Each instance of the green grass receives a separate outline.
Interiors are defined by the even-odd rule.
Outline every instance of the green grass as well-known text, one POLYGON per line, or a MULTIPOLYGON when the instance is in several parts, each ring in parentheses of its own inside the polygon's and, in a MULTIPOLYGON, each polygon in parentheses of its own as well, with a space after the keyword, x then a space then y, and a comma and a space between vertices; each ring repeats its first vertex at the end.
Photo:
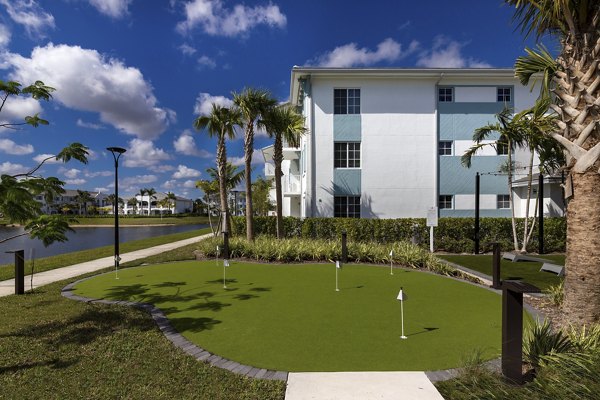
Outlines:
MULTIPOLYGON (((209 222, 207 217, 203 216, 180 216, 174 215, 172 216, 163 216, 163 219, 159 216, 146 217, 140 216, 131 217, 121 216, 119 219, 121 225, 159 225, 168 224, 175 225, 198 224, 208 224, 209 222)), ((114 226, 114 216, 95 217, 76 217, 79 225, 85 225, 114 226)))
MULTIPOLYGON (((97 248, 42 258, 35 260, 35 272, 41 272, 109 256, 114 255, 114 248, 112 245, 97 248)), ((205 234, 211 232, 208 227, 203 229, 190 231, 144 239, 122 243, 120 245, 120 254, 146 248, 177 241, 205 234)), ((0 265, 0 281, 14 278, 14 264, 7 264, 5 265, 0 265)), ((31 273, 31 267, 29 262, 27 262, 25 274, 31 273)), ((190 252, 188 259, 192 257, 190 252)))
MULTIPOLYGON (((562 279, 555 274, 547 272, 539 272, 543 263, 537 262, 514 262, 502 259, 500 268, 501 270, 501 279, 520 279, 536 286, 543 290, 551 286, 559 283, 562 279)), ((468 268, 491 276, 492 272, 492 255, 438 255, 438 257, 451 262, 468 268)), ((542 257, 560 265, 564 265, 565 255, 544 255, 542 257)))
POLYGON ((128 307, 87 304, 63 298, 59 290, 69 282, 65 281, 38 288, 33 294, 0 298, 0 313, 2 320, 0 327, 0 399, 229 399, 284 400, 285 384, 281 382, 248 379, 198 361, 176 348, 163 336, 147 313, 128 307))
POLYGON ((335 292, 335 267, 331 264, 277 265, 233 262, 227 270, 227 289, 223 289, 223 268, 212 261, 193 261, 149 266, 123 270, 118 281, 109 273, 78 284, 75 291, 79 295, 97 298, 124 299, 155 304, 166 313, 174 327, 190 340, 219 355, 243 363, 264 368, 293 371, 412 370, 435 370, 459 366, 461 358, 475 349, 481 349, 486 359, 500 355, 500 295, 464 282, 414 270, 397 269, 392 277, 386 267, 349 265, 340 271, 340 292, 335 292), (395 299, 401 286, 410 297, 405 304, 405 330, 408 340, 401 340, 400 303, 395 299))

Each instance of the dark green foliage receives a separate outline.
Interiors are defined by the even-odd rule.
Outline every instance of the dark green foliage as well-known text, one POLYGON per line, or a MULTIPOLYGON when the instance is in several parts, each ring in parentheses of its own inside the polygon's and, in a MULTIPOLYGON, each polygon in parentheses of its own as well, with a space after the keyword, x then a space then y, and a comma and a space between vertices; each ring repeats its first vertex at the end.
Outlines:
MULTIPOLYGON (((421 247, 429 248, 429 229, 426 225, 426 220, 422 218, 384 219, 322 218, 301 218, 285 217, 284 222, 286 237, 298 237, 318 239, 339 239, 343 231, 347 231, 348 241, 388 243, 400 241, 411 241, 414 234, 421 247)), ((474 218, 440 218, 438 227, 434 229, 435 250, 456 253, 473 253, 474 218)), ((499 242, 503 250, 513 250, 511 219, 507 218, 480 218, 480 240, 482 252, 490 252, 492 248, 491 243, 499 242)), ((566 240, 566 220, 562 218, 544 218, 545 252, 564 252, 566 240)), ((275 217, 255 217, 255 231, 257 235, 275 235, 276 225, 275 217)), ((232 231, 234 235, 245 235, 245 217, 234 217, 232 231)), ((537 227, 528 250, 536 252, 538 248, 537 227)), ((523 219, 517 219, 517 234, 522 237, 523 219)))

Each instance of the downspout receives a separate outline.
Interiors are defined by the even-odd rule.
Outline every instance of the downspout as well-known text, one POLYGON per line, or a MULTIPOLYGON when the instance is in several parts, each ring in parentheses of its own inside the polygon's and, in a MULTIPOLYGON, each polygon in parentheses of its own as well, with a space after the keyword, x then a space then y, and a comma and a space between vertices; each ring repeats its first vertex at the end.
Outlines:
MULTIPOLYGON (((433 194, 433 206, 437 208, 438 204, 440 183, 439 158, 439 148, 440 128, 438 106, 439 102, 438 95, 439 84, 442 80, 445 74, 442 72, 436 82, 434 88, 434 101, 435 107, 434 116, 435 122, 434 149, 434 153, 433 162, 435 174, 435 178, 433 194)), ((438 217, 439 215, 439 209, 438 211, 438 217)))

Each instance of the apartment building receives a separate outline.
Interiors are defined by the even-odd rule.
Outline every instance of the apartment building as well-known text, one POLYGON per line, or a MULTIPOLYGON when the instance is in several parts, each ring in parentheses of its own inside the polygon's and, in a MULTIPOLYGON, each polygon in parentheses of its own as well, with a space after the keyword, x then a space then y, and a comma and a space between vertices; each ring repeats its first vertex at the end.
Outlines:
MULTIPOLYGON (((284 215, 303 217, 347 217, 380 218, 426 217, 430 207, 438 207, 440 216, 473 216, 475 204, 475 174, 480 172, 480 216, 510 216, 508 178, 499 172, 507 161, 508 148, 487 146, 473 157, 471 168, 466 169, 459 159, 471 145, 474 129, 496 121, 495 115, 506 107, 518 112, 534 104, 536 95, 518 82, 512 69, 375 69, 294 67, 291 72, 290 101, 300 108, 306 119, 307 134, 302 137, 299 148, 284 148, 283 179, 284 215)), ((564 207, 554 181, 547 181, 554 189, 546 188, 544 203, 549 215, 564 207)), ((271 146, 262 150, 266 161, 265 176, 274 177, 271 146)), ((517 166, 526 165, 530 154, 524 150, 515 150, 513 156, 517 166)), ((516 179, 523 178, 524 169, 518 169, 516 179)))

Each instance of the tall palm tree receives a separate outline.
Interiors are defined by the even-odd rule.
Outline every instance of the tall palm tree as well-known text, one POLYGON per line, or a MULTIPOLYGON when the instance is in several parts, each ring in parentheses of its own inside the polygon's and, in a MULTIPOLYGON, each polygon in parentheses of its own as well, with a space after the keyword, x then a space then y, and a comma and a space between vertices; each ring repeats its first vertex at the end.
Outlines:
POLYGON ((166 198, 165 198, 168 202, 169 208, 171 212, 171 214, 174 214, 175 210, 175 203, 177 198, 175 194, 172 192, 167 192, 166 194, 166 198))
POLYGON ((156 199, 157 197, 154 195, 157 193, 155 189, 153 188, 146 188, 144 190, 148 197, 148 213, 149 217, 151 215, 152 199, 156 199))
POLYGON ((82 207, 85 215, 88 215, 87 208, 88 203, 95 201, 94 200, 92 196, 91 196, 89 192, 80 190, 77 190, 77 194, 75 198, 78 204, 79 204, 79 210, 81 214, 81 211, 82 207))
POLYGON ((136 214, 138 201, 136 197, 132 197, 127 200, 127 205, 132 209, 134 214, 136 214))
POLYGON ((282 208, 283 204, 282 187, 281 179, 283 176, 282 170, 283 154, 283 139, 292 147, 298 147, 301 135, 306 132, 305 121, 303 116, 297 112, 296 108, 288 104, 284 104, 273 108, 268 112, 264 120, 265 127, 269 135, 274 138, 273 160, 275 167, 276 208, 277 230, 277 237, 281 239, 284 235, 282 208))
POLYGON ((600 53, 600 8, 596 0, 505 0, 508 4, 515 7, 514 19, 526 35, 534 34, 538 38, 548 35, 557 39, 560 44, 559 54, 555 60, 543 47, 536 50, 527 49, 528 56, 517 59, 515 70, 522 83, 527 84, 541 74, 542 96, 549 97, 552 91, 552 107, 559 117, 556 129, 548 133, 561 144, 566 154, 568 175, 567 186, 572 195, 567 205, 567 239, 566 272, 564 288, 563 319, 566 323, 582 324, 600 320, 600 275, 598 271, 600 260, 600 199, 596 188, 600 187, 600 71, 599 67, 600 53))
POLYGON ((195 120, 193 125, 196 130, 200 130, 205 129, 210 137, 217 136, 217 165, 219 184, 219 188, 221 207, 221 211, 223 215, 222 222, 222 232, 229 232, 228 220, 229 218, 229 211, 227 199, 227 194, 225 178, 227 161, 226 147, 225 143, 226 137, 233 139, 235 136, 237 126, 241 126, 242 118, 239 109, 224 107, 213 103, 210 114, 205 116, 200 116, 195 120))
POLYGON ((141 190, 140 188, 138 195, 140 195, 140 205, 139 209, 141 214, 143 215, 143 211, 144 209, 143 207, 144 197, 146 194, 146 190, 148 189, 143 188, 141 190))
POLYGON ((250 241, 254 240, 254 236, 253 213, 251 167, 254 148, 254 132, 255 124, 260 124, 260 118, 265 115, 268 110, 276 105, 276 101, 268 91, 259 89, 250 88, 246 88, 240 93, 234 93, 234 103, 238 108, 242 115, 244 128, 245 132, 244 137, 245 186, 246 192, 246 227, 247 239, 250 241))
MULTIPOLYGON (((245 170, 240 170, 230 162, 227 162, 225 170, 225 178, 226 194, 226 198, 229 199, 230 192, 244 180, 245 174, 245 170)), ((219 173, 217 169, 213 168, 208 168, 206 170, 213 180, 219 181, 219 173)), ((230 224, 230 221, 227 223, 230 224)))

